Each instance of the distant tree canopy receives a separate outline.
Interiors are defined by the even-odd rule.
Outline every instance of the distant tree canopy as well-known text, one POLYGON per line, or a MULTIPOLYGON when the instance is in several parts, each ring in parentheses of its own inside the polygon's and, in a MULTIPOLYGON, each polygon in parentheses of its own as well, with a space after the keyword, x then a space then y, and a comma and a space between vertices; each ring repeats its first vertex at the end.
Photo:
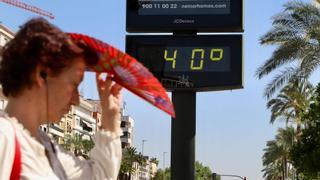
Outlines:
POLYGON ((88 154, 90 150, 94 147, 94 143, 92 139, 88 140, 86 139, 82 139, 82 136, 78 134, 71 135, 67 134, 65 136, 61 145, 63 147, 67 150, 72 152, 76 154, 74 155, 81 155, 85 158, 88 159, 88 154))
POLYGON ((195 164, 195 179, 198 180, 211 180, 212 172, 208 166, 204 166, 203 164, 198 161, 196 161, 195 164))
POLYGON ((170 180, 170 177, 171 173, 170 168, 165 168, 165 170, 161 169, 158 169, 157 173, 156 174, 154 179, 157 180, 170 180))
POLYGON ((292 161, 294 166, 298 172, 303 174, 311 178, 319 178, 320 173, 320 83, 317 87, 316 92, 311 104, 308 112, 302 118, 306 123, 305 127, 302 132, 300 139, 293 146, 291 150, 290 157, 292 161))
MULTIPOLYGON (((195 180, 211 180, 212 178, 212 172, 208 166, 204 166, 203 164, 198 161, 196 161, 195 164, 195 180)), ((162 169, 159 169, 156 175, 155 179, 163 180, 170 180, 170 178, 171 172, 169 168, 167 168, 163 171, 162 169)))

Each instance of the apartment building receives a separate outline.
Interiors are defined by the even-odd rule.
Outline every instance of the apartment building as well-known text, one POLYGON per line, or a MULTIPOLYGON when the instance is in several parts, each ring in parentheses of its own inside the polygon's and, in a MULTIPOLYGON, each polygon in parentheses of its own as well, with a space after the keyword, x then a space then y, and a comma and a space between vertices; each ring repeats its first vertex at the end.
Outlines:
POLYGON ((41 129, 46 132, 48 132, 57 143, 62 143, 63 139, 67 134, 73 136, 76 134, 80 135, 82 139, 90 140, 91 137, 96 133, 97 129, 97 121, 100 121, 101 115, 97 107, 97 103, 91 100, 87 100, 80 96, 80 102, 79 106, 72 106, 68 113, 62 117, 60 122, 58 124, 54 123, 50 123, 50 127, 47 124, 41 125, 41 129), (49 131, 48 130, 49 127, 49 131))
POLYGON ((152 162, 152 158, 147 157, 149 156, 144 156, 145 162, 145 164, 139 164, 135 162, 133 165, 134 168, 136 169, 132 176, 131 180, 150 180, 154 178, 156 174, 157 170, 157 165, 153 160, 152 162))
POLYGON ((96 105, 90 101, 86 100, 85 99, 81 97, 80 100, 80 105, 78 106, 73 106, 72 110, 72 114, 74 115, 73 123, 72 121, 73 129, 74 133, 79 134, 82 138, 83 139, 88 139, 88 140, 94 135, 97 130, 96 120, 93 115, 93 112, 97 111, 96 110, 96 105))
POLYGON ((121 112, 121 128, 123 132, 123 135, 121 137, 121 141, 122 149, 126 148, 127 147, 131 147, 133 144, 133 132, 134 122, 133 118, 128 115, 124 115, 124 109, 122 109, 121 112))
POLYGON ((1 48, 14 37, 15 33, 5 26, 1 24, 0 25, 0 48, 1 48))

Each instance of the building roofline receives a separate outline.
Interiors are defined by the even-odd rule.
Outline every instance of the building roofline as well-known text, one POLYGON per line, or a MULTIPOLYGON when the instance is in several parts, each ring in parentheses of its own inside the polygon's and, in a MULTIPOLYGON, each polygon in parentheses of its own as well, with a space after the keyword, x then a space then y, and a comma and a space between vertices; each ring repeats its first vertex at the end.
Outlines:
POLYGON ((12 31, 7 27, 2 24, 0 24, 0 28, 3 29, 9 34, 13 36, 15 36, 15 33, 12 31))

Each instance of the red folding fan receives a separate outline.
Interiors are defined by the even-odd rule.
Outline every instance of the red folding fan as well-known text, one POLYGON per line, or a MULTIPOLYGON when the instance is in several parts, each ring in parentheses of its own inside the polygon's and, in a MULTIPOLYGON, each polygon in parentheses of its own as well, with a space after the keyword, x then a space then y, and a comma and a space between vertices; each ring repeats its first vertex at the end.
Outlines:
POLYGON ((97 72, 105 72, 113 75, 113 80, 135 94, 139 96, 169 114, 173 117, 175 116, 174 108, 165 90, 159 81, 156 79, 150 71, 134 58, 129 55, 110 45, 92 37, 86 35, 74 33, 68 33, 72 39, 81 41, 91 48, 98 54, 99 60, 98 64, 90 70, 97 72))

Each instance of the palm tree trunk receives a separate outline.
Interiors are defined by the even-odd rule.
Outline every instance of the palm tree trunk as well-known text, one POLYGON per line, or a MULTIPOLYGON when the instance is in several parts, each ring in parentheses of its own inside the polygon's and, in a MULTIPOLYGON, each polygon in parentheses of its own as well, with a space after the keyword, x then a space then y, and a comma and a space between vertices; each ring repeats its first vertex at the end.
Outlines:
MULTIPOLYGON (((131 180, 132 172, 132 170, 131 171, 130 169, 128 180, 131 180)), ((132 169, 133 167, 132 168, 133 164, 131 161, 130 166, 131 169, 132 169)))
POLYGON ((301 125, 299 124, 297 124, 296 135, 297 133, 296 138, 299 143, 300 139, 301 129, 301 125))
POLYGON ((284 179, 287 179, 288 177, 288 170, 287 157, 284 157, 284 164, 285 168, 284 171, 285 169, 285 174, 284 179))
POLYGON ((282 179, 285 180, 285 166, 284 159, 282 159, 282 179))

